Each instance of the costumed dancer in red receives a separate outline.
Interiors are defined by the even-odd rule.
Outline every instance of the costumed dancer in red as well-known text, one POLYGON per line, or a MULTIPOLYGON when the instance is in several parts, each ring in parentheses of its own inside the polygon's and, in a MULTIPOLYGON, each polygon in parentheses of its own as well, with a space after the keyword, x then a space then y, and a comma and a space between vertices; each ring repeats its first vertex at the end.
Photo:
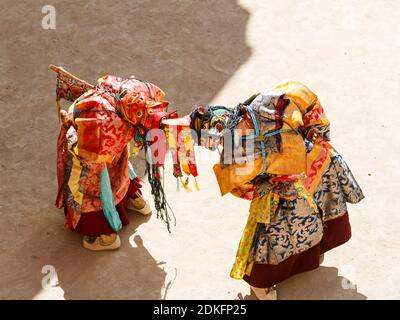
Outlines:
MULTIPOLYGON (((75 77, 60 67, 50 66, 52 70, 57 72, 57 103, 59 110, 61 125, 57 146, 57 164, 58 192, 56 202, 57 208, 64 208, 66 218, 65 227, 83 235, 83 248, 95 251, 118 249, 121 243, 118 233, 124 225, 130 222, 126 211, 134 211, 146 215, 151 213, 151 209, 141 195, 141 185, 129 160, 131 150, 146 147, 146 134, 148 130, 160 127, 161 120, 172 116, 165 111, 169 103, 164 100, 164 92, 155 85, 132 77, 125 79, 108 75, 100 78, 97 85, 93 86, 75 77), (60 110, 60 98, 73 102, 68 111, 60 110)), ((169 223, 169 219, 165 204, 165 198, 157 197, 156 202, 157 215, 169 223)), ((155 189, 159 184, 159 175, 149 174, 153 195, 161 191, 155 189)), ((162 163, 147 165, 156 173, 162 163)))

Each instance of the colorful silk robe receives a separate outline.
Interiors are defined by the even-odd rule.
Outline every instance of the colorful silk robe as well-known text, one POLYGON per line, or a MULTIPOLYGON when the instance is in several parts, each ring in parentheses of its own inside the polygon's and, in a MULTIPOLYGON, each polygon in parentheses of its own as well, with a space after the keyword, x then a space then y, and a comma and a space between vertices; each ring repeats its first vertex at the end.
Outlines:
POLYGON ((237 255, 231 274, 233 278, 242 279, 245 273, 250 274, 254 263, 278 264, 291 256, 307 250, 317 244, 322 238, 324 221, 340 217, 347 212, 346 202, 356 203, 365 197, 344 160, 329 143, 329 122, 317 96, 307 87, 296 81, 287 81, 264 93, 260 94, 248 105, 245 117, 238 123, 237 128, 253 130, 248 134, 243 136, 241 140, 252 139, 254 143, 254 148, 248 148, 244 145, 239 146, 242 159, 229 164, 224 163, 222 159, 214 168, 222 195, 229 192, 242 198, 252 200, 249 217, 238 248, 237 255))
POLYGON ((87 91, 72 104, 69 110, 69 118, 72 124, 68 127, 62 126, 60 130, 57 147, 58 151, 57 161, 58 191, 56 206, 60 208, 66 207, 67 217, 65 225, 67 228, 74 229, 78 223, 82 213, 88 213, 103 210, 100 187, 102 170, 107 169, 115 206, 124 198, 129 186, 129 179, 132 177, 128 162, 129 154, 128 145, 133 138, 139 148, 143 146, 143 135, 146 128, 132 125, 133 119, 126 119, 126 114, 122 115, 118 106, 116 96, 123 90, 137 92, 145 103, 167 105, 163 101, 164 93, 161 89, 150 83, 146 83, 134 78, 123 79, 115 76, 106 76, 99 79, 98 84, 94 90, 87 91))

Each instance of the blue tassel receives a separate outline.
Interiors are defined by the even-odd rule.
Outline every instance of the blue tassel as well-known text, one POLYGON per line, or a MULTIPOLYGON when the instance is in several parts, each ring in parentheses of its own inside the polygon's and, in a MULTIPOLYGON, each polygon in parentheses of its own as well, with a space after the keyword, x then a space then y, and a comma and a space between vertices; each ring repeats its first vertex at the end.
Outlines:
POLYGON ((128 164, 130 175, 130 179, 132 180, 136 178, 137 176, 132 165, 130 161, 128 159, 128 164))
POLYGON ((100 176, 100 197, 102 204, 103 213, 109 224, 112 229, 117 232, 122 228, 122 224, 115 206, 110 180, 107 168, 105 165, 105 168, 101 171, 100 176))

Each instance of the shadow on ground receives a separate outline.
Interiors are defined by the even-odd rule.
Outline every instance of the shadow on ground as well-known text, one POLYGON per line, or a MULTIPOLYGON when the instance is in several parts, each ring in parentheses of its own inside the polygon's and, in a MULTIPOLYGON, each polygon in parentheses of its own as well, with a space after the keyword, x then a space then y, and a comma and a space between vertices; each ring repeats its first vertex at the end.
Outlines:
MULTIPOLYGON (((94 253, 79 247, 80 236, 75 237, 75 248, 71 248, 70 255, 64 255, 61 250, 51 256, 57 273, 58 285, 62 290, 64 299, 162 299, 168 294, 165 287, 166 273, 162 267, 164 262, 155 260, 147 250, 140 236, 134 233, 141 223, 145 223, 149 218, 136 215, 132 215, 130 224, 120 234, 121 240, 123 244, 118 251, 94 253), (73 257, 73 264, 69 261, 73 257)), ((64 247, 64 243, 56 243, 60 249, 64 247)), ((40 294, 33 298, 40 299, 40 294)))
MULTIPOLYGON (((338 269, 334 267, 328 267, 322 266, 317 269, 312 271, 296 275, 285 281, 277 285, 278 295, 278 300, 365 300, 368 298, 357 291, 357 287, 344 277, 338 275, 338 269)), ((257 298, 252 294, 244 296, 239 294, 238 299, 243 300, 257 300, 257 298)))
POLYGON ((120 251, 95 254, 82 250, 78 235, 63 230, 63 214, 52 206, 56 195, 56 182, 55 161, 58 124, 55 103, 55 75, 47 70, 47 64, 62 65, 79 77, 93 83, 103 75, 134 76, 157 84, 166 91, 168 100, 182 113, 188 113, 197 102, 208 103, 250 55, 251 51, 246 44, 245 35, 249 13, 232 0, 202 1, 155 0, 99 2, 53 1, 57 16, 57 30, 43 30, 41 8, 47 1, 8 1, 4 3, 0 21, 0 34, 2 53, 0 60, 0 99, 4 109, 0 126, 0 144, 2 148, 0 160, 0 225, 2 261, 8 262, 0 265, 0 299, 31 299, 41 291, 42 265, 52 265, 56 268, 60 285, 66 298, 74 299, 87 298, 136 298, 157 299, 163 297, 165 273, 137 237, 137 248, 127 245, 127 238, 142 221, 137 220, 122 233, 123 247, 120 251))
POLYGON ((2 287, 2 299, 20 298, 33 299, 130 299, 165 299, 168 294, 168 290, 172 283, 166 283, 166 273, 163 268, 164 262, 155 260, 146 248, 140 236, 136 233, 136 229, 150 218, 137 215, 130 215, 131 222, 120 234, 123 245, 118 251, 101 252, 97 253, 88 251, 81 247, 81 237, 77 234, 63 230, 57 230, 53 232, 46 232, 44 237, 38 234, 32 234, 36 247, 30 249, 33 254, 17 257, 19 261, 25 263, 15 273, 14 279, 9 279, 10 283, 2 287), (47 268, 49 266, 55 269, 55 276, 58 281, 58 288, 52 288, 52 282, 47 282, 50 286, 43 290, 42 282, 49 274, 43 267, 47 268))

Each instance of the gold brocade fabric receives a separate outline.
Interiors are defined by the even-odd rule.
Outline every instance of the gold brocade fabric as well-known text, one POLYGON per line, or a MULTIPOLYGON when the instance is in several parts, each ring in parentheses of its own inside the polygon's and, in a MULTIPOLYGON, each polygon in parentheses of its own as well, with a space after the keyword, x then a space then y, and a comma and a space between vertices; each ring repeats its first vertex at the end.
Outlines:
POLYGON ((220 188, 221 195, 224 195, 228 193, 233 191, 234 189, 239 188, 246 183, 254 179, 261 171, 263 167, 263 160, 259 158, 254 160, 253 162, 246 162, 242 164, 232 164, 222 168, 219 164, 215 164, 213 168, 215 174, 220 188))
MULTIPOLYGON (((318 128, 323 128, 329 126, 329 122, 319 101, 314 93, 304 85, 297 81, 291 80, 278 85, 269 92, 271 95, 284 99, 287 103, 286 107, 281 110, 282 114, 279 117, 283 119, 282 124, 280 129, 288 131, 279 133, 281 148, 280 152, 275 152, 267 153, 266 160, 266 173, 276 175, 299 175, 307 172, 307 167, 311 161, 305 147, 304 138, 313 127, 318 132, 318 128), (303 135, 299 134, 300 131, 303 135)), ((263 171, 263 164, 262 159, 256 158, 253 163, 239 164, 234 163, 226 166, 222 169, 216 168, 220 165, 215 165, 214 170, 220 187, 221 195, 228 193, 246 183, 263 171), (236 173, 238 170, 244 172, 238 175, 236 173)), ((261 122, 258 124, 262 135, 271 128, 261 122)), ((278 113, 279 103, 271 101, 270 105, 273 112, 278 113)), ((261 107, 258 113, 263 117, 263 110, 261 107)), ((273 120, 265 123, 275 123, 273 120)))
POLYGON ((230 276, 236 279, 242 279, 245 273, 249 274, 253 264, 250 255, 251 248, 254 236, 256 231, 257 223, 269 223, 271 216, 273 216, 279 203, 279 195, 270 192, 262 196, 253 198, 250 207, 250 213, 244 231, 242 235, 234 264, 232 268, 230 276))

